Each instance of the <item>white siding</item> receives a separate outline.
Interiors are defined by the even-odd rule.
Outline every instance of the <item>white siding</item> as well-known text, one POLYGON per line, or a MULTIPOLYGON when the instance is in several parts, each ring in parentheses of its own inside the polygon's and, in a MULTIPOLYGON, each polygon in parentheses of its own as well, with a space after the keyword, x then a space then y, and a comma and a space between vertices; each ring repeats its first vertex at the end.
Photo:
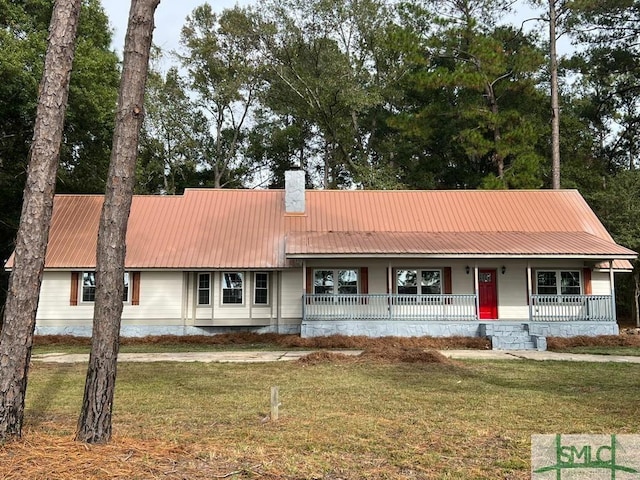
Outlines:
MULTIPOLYGON (((135 325, 182 325, 181 309, 182 303, 182 272, 140 272, 140 305, 125 304, 123 308, 122 320, 123 326, 128 324, 135 325)), ((67 325, 82 326, 91 326, 93 317, 93 303, 82 303, 80 300, 76 306, 70 304, 71 282, 71 273, 46 271, 43 276, 39 307, 36 321, 38 326, 63 326, 67 325)), ((81 297, 81 287, 78 293, 81 297)))
MULTIPOLYGON (((211 272, 211 306, 197 306, 197 273, 173 271, 141 271, 140 276, 140 305, 124 304, 122 325, 177 326, 258 326, 299 325, 302 317, 302 297, 305 287, 303 267, 276 272, 269 272, 269 305, 253 305, 253 271, 244 271, 243 305, 223 305, 221 299, 221 271, 211 272)), ((474 294, 474 269, 496 269, 498 292, 498 319, 503 320, 527 320, 529 313, 527 302, 527 260, 461 259, 421 259, 391 260, 387 259, 355 260, 324 260, 306 262, 306 269, 325 268, 368 268, 369 294, 383 294, 387 292, 388 272, 395 268, 451 268, 452 294, 474 294), (500 272, 505 266, 505 274, 500 272)), ((44 273, 36 324, 41 327, 92 327, 93 304, 78 302, 77 306, 70 306, 71 272, 48 271, 44 273)), ((574 269, 582 271, 584 264, 577 260, 558 261, 541 260, 530 263, 532 271, 543 269, 563 270, 574 269)), ((592 294, 597 295, 610 295, 609 271, 592 271, 592 294)))
POLYGON ((83 304, 79 302, 77 306, 70 306, 71 280, 71 272, 45 272, 43 276, 38 309, 36 320, 36 324, 51 324, 52 322, 57 324, 61 321, 71 321, 77 324, 81 324, 87 321, 91 326, 93 314, 93 304, 83 304))
POLYGON ((611 290, 609 272, 604 272, 592 271, 592 295, 611 295, 611 290))
POLYGON ((303 274, 301 269, 293 269, 291 270, 286 270, 282 272, 282 291, 280 296, 281 300, 281 318, 286 323, 292 323, 288 320, 295 319, 299 322, 302 316, 302 296, 304 292, 303 274))
POLYGON ((125 304, 123 311, 123 321, 143 320, 152 322, 156 319, 174 319, 180 323, 182 320, 182 272, 174 271, 154 272, 156 271, 144 271, 140 273, 140 305, 135 305, 125 304))

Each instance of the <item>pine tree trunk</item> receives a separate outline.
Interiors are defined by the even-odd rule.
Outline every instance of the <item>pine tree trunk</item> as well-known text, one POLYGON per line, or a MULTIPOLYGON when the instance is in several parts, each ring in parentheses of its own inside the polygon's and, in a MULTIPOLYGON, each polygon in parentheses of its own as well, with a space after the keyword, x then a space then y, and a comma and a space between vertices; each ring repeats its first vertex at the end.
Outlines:
POLYGON ((123 67, 109 173, 98 235, 96 277, 96 293, 94 309, 92 345, 87 374, 82 408, 78 422, 76 440, 92 443, 104 443, 110 441, 112 429, 112 415, 123 296, 124 290, 124 266, 126 251, 126 233, 135 180, 135 166, 137 155, 140 129, 143 121, 143 102, 154 23, 154 11, 161 0, 132 0, 125 43, 123 67))
POLYGON ((560 131, 559 91, 557 49, 556 47, 557 39, 556 35, 557 13, 556 0, 549 0, 549 36, 550 48, 551 100, 552 119, 551 123, 552 151, 552 189, 560 189, 560 131))
POLYGON ((56 175, 62 138, 78 21, 82 0, 57 0, 54 6, 49 31, 49 35, 32 142, 20 222, 16 240, 14 264, 10 278, 0 342, 0 441, 21 436, 29 365, 39 296, 53 205, 56 175))
POLYGON ((637 261, 636 271, 633 272, 634 284, 634 303, 633 308, 635 316, 636 326, 640 328, 640 261, 637 261))

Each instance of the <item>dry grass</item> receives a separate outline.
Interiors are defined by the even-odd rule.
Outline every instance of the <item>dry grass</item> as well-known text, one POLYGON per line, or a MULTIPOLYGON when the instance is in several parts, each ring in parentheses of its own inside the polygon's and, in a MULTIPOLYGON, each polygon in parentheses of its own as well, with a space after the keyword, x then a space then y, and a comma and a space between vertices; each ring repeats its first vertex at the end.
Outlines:
POLYGON ((458 363, 453 361, 437 351, 411 347, 407 348, 397 346, 383 345, 366 349, 359 356, 347 355, 341 353, 324 350, 311 353, 302 357, 297 362, 308 365, 317 365, 325 363, 329 363, 333 364, 340 363, 368 362, 387 363, 417 363, 451 365, 458 365, 458 363))
POLYGON ((582 364, 575 362, 460 362, 454 365, 429 351, 388 347, 355 358, 322 351, 297 362, 257 364, 120 364, 114 415, 114 440, 106 446, 86 446, 72 441, 81 400, 85 366, 38 364, 32 365, 23 440, 0 446, 0 479, 178 479, 201 480, 218 478, 275 480, 314 479, 330 480, 383 479, 529 479, 530 434, 537 433, 638 433, 637 419, 640 414, 637 393, 640 388, 639 366, 626 364, 582 364), (280 421, 268 420, 269 390, 274 384, 280 386, 280 421))

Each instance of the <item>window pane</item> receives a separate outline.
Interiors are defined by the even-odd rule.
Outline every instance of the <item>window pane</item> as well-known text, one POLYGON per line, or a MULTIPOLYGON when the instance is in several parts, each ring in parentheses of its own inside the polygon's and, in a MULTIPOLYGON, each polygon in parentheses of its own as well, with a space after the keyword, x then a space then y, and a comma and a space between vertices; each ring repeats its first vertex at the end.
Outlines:
POLYGON ((232 272, 228 273, 223 273, 223 288, 227 289, 231 289, 242 288, 243 280, 243 274, 238 272, 232 272))
POLYGON ((261 304, 265 305, 268 304, 268 281, 269 277, 268 273, 259 272, 255 274, 255 281, 254 304, 261 304))
POLYGON ((580 282, 580 275, 578 271, 561 271, 561 294, 566 295, 578 295, 581 293, 580 282))
POLYGON ((95 272, 83 272, 82 300, 84 302, 91 302, 95 301, 95 272))
POLYGON ((356 270, 340 270, 338 273, 338 294, 358 294, 358 276, 356 270))
POLYGON ((128 295, 129 293, 129 273, 125 271, 124 278, 124 287, 123 298, 123 302, 127 302, 129 299, 128 295))
POLYGON ((255 291, 255 304, 264 304, 264 305, 268 304, 268 293, 266 289, 260 289, 255 291))
POLYGON ((223 281, 222 300, 223 304, 243 304, 243 273, 239 272, 230 272, 222 274, 223 281))
POLYGON ((438 270, 423 270, 421 277, 421 294, 441 294, 441 272, 438 270))
POLYGON ((198 274, 198 305, 210 305, 210 274, 198 274))
POLYGON ((223 289, 223 304, 243 304, 242 295, 242 289, 223 289))
POLYGON ((334 274, 333 270, 314 270, 314 294, 334 294, 334 282, 333 278, 334 274))
POLYGON ((198 293, 198 304, 201 305, 209 305, 210 301, 210 299, 209 290, 199 290, 198 293))
POLYGON ((550 271, 538 271, 537 274, 537 294, 558 295, 556 277, 556 272, 550 271))
POLYGON ((256 288, 266 289, 268 284, 268 274, 266 273, 256 273, 255 276, 256 288))
POLYGON ((208 289, 210 285, 210 275, 208 274, 200 274, 199 277, 199 288, 204 288, 208 289))
POLYGON ((416 270, 397 270, 396 276, 397 278, 397 294, 417 294, 418 292, 417 283, 418 275, 416 270))

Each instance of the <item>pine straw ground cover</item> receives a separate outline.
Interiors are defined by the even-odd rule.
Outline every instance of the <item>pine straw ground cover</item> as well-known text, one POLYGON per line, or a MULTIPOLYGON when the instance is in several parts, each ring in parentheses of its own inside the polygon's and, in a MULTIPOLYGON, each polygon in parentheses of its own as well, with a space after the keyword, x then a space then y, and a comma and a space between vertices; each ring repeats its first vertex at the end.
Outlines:
POLYGON ((553 351, 575 353, 611 355, 631 355, 636 356, 640 355, 640 330, 636 329, 623 329, 619 335, 611 335, 592 337, 584 336, 580 336, 568 338, 548 338, 548 349, 553 351))
POLYGON ((81 400, 85 365, 33 364, 27 398, 26 424, 23 439, 0 446, 0 478, 7 479, 277 479, 529 479, 530 434, 537 433, 638 433, 640 365, 518 361, 486 362, 451 362, 438 353, 410 347, 388 347, 372 348, 360 357, 348 357, 329 352, 317 352, 296 362, 253 364, 211 364, 177 363, 145 364, 123 363, 119 365, 114 416, 114 439, 110 444, 89 446, 72 441, 81 400), (268 419, 270 387, 277 385, 280 391, 280 419, 274 423, 268 419))
MULTIPOLYGON (((373 338, 362 336, 346 336, 338 335, 310 338, 302 338, 298 335, 261 334, 249 332, 205 336, 149 336, 140 338, 128 337, 121 338, 120 352, 158 352, 236 350, 249 349, 253 350, 298 349, 347 349, 362 350, 370 348, 384 348, 388 346, 408 348, 437 349, 490 349, 490 343, 487 339, 478 337, 412 337, 408 338, 394 337, 373 338)), ((55 335, 48 336, 36 336, 34 340, 34 353, 46 353, 63 351, 69 353, 88 353, 90 348, 90 338, 55 335)))

